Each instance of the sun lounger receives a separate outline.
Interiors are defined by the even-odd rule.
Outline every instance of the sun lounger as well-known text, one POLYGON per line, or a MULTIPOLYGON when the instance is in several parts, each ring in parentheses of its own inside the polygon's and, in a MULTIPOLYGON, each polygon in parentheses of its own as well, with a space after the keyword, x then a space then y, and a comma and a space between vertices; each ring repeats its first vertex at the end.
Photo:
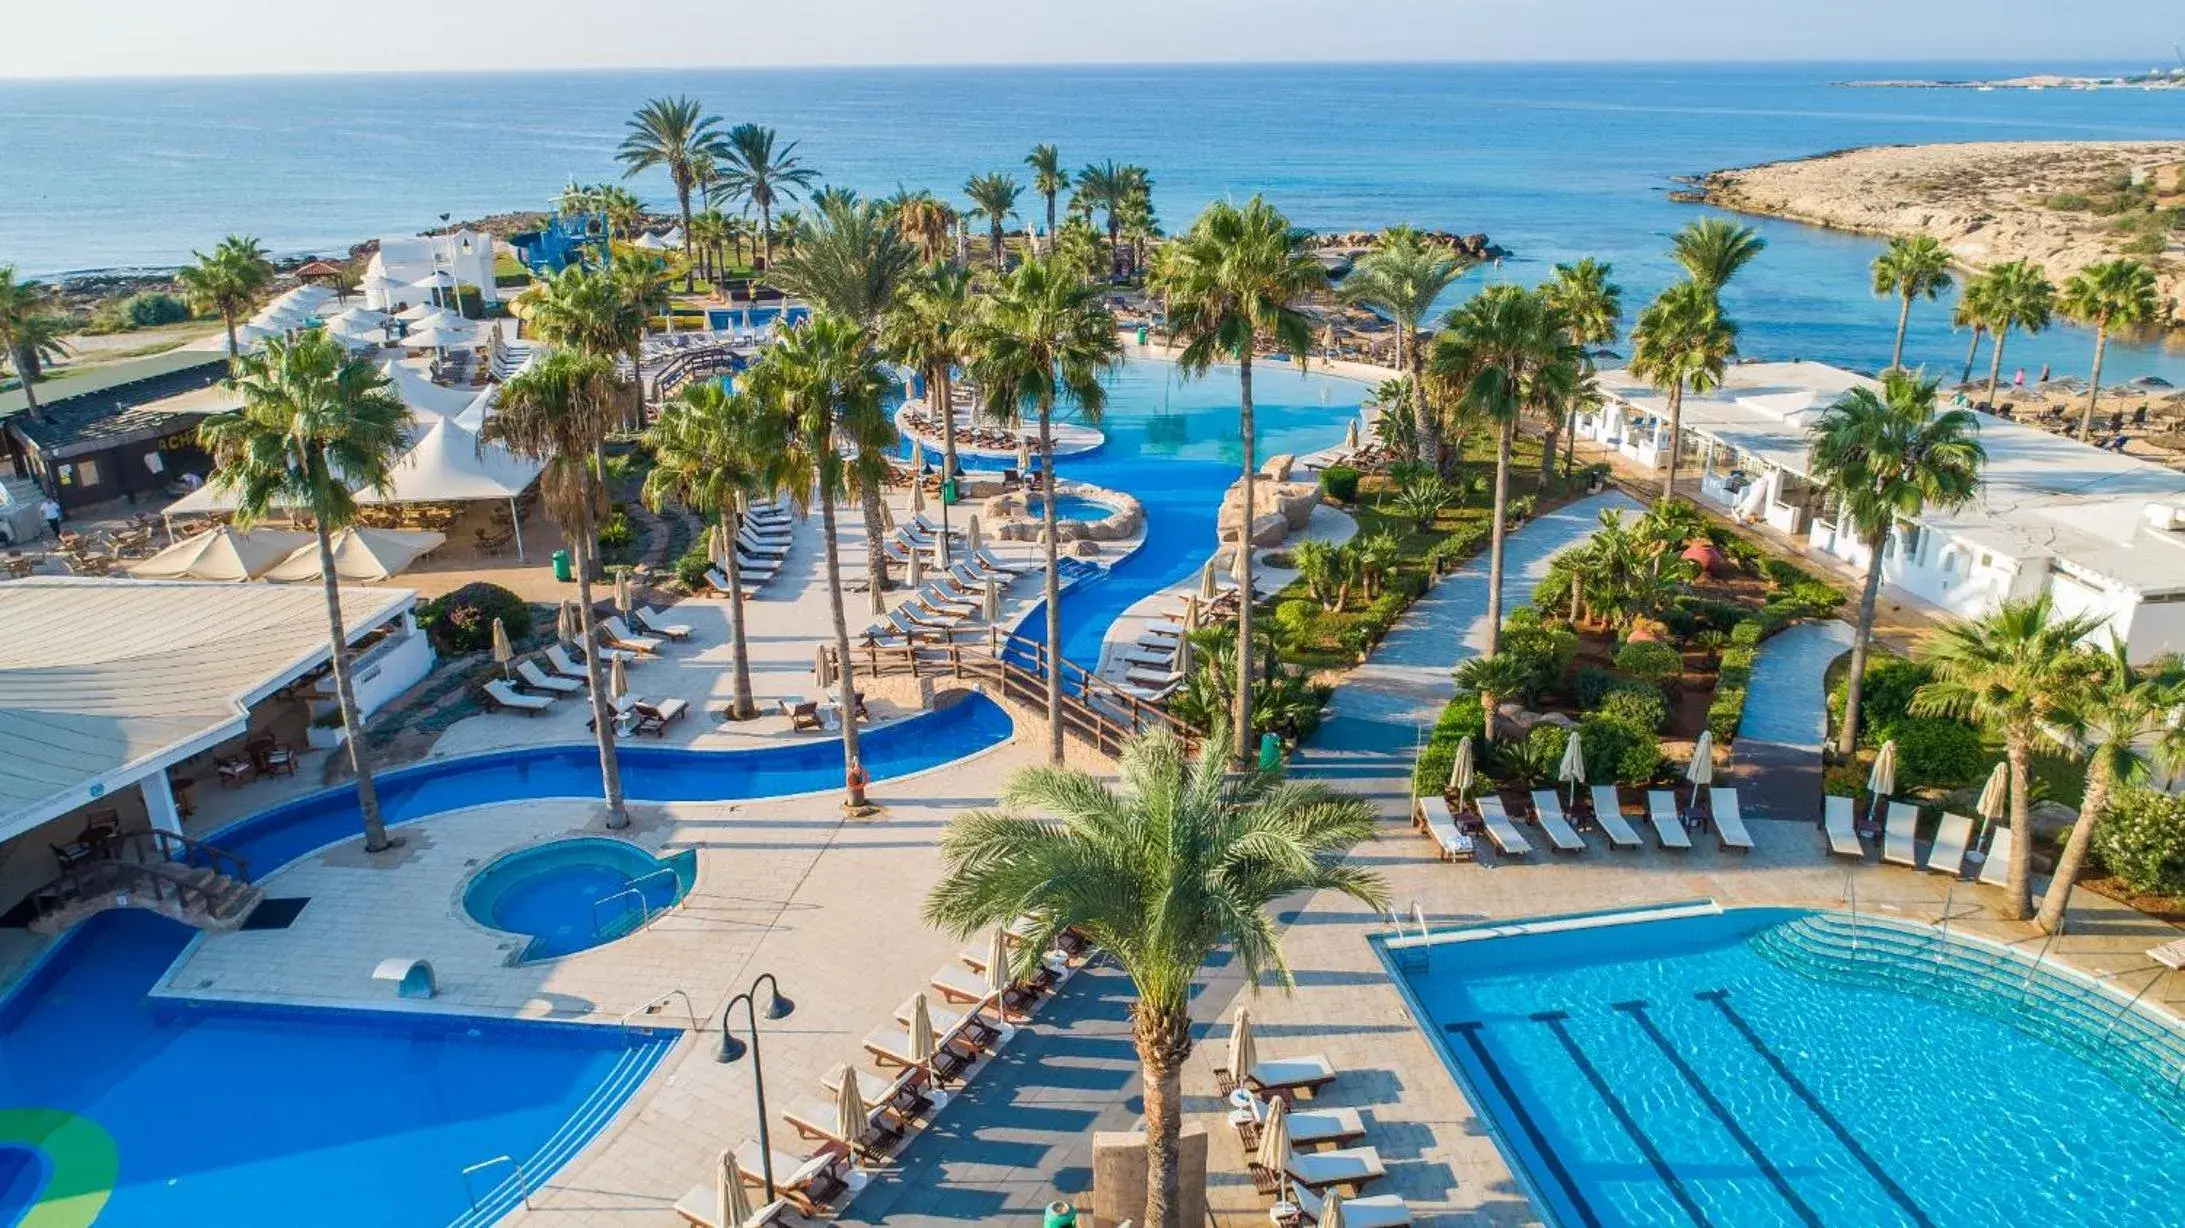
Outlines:
MULTIPOLYGON (((908 1067, 918 1065, 911 1055, 910 1036, 906 1027, 884 1022, 868 1034, 863 1041, 863 1048, 883 1067, 908 1067)), ((941 1033, 937 1027, 932 1062, 934 1076, 944 1080, 952 1080, 970 1066, 974 1056, 952 1046, 950 1042, 958 1037, 956 1033, 941 1033)))
POLYGON ((1414 804, 1414 822, 1434 840, 1439 849, 1442 861, 1476 860, 1477 851, 1471 836, 1461 831, 1457 826, 1445 799, 1437 794, 1422 795, 1414 804))
POLYGON ((564 693, 577 693, 586 690, 586 683, 573 678, 546 674, 535 661, 525 660, 516 663, 515 671, 524 684, 537 690, 564 693))
POLYGON ((663 644, 662 640, 636 633, 618 614, 604 620, 599 625, 615 647, 645 655, 657 655, 663 644))
POLYGON ((2151 960, 2174 971, 2185 971, 2185 939, 2179 939, 2150 948, 2146 953, 2151 960))
POLYGON ((1644 846, 1641 838, 1621 813, 1619 795, 1614 785, 1594 785, 1589 788, 1594 812, 1593 821, 1606 835, 1614 847, 1634 849, 1644 846))
POLYGON ((693 632, 689 624, 669 623, 665 614, 650 607, 641 607, 635 611, 636 620, 650 632, 665 636, 672 641, 681 641, 690 638, 693 632))
POLYGON ((1674 791, 1667 790, 1648 790, 1647 795, 1648 817, 1655 831, 1660 846, 1667 849, 1688 850, 1693 846, 1678 814, 1674 791))
POLYGON ((1824 800, 1824 826, 1832 855, 1863 859, 1865 850, 1856 830, 1854 819, 1854 798, 1830 794, 1824 800))
POLYGON ((791 1206, 787 1199, 779 1198, 755 1210, 752 1216, 740 1225, 722 1225, 715 1222, 718 1211, 718 1192, 712 1184, 702 1184, 691 1188, 674 1206, 674 1211, 692 1228, 760 1228, 781 1223, 791 1206))
POLYGON ((1028 564, 1021 565, 1009 563, 996 557, 989 549, 983 547, 971 553, 971 557, 992 571, 1000 572, 1015 576, 1024 574, 1037 569, 1033 566, 1028 564))
POLYGON ((1928 871, 1947 875, 1955 879, 1961 874, 1965 855, 1973 832, 1973 820, 1965 816, 1946 813, 1938 827, 1925 867, 1928 871))
POLYGON ((1999 827, 1994 830, 1978 879, 1980 883, 2001 887, 2008 886, 2009 869, 2013 848, 2014 833, 2010 828, 1999 827))
POLYGON ((1533 790, 1531 794, 1536 821, 1554 849, 1559 852, 1584 852, 1587 845, 1572 827, 1563 814, 1559 796, 1552 790, 1533 790))
MULTIPOLYGON (((1408 1228, 1413 1222, 1407 1205, 1400 1195, 1380 1194, 1343 1199, 1340 1205, 1343 1228, 1408 1228)), ((1320 1222, 1326 1201, 1319 1193, 1300 1183, 1290 1191, 1290 1199, 1298 1208, 1304 1220, 1316 1225, 1320 1222)))
POLYGON ((919 1068, 909 1068, 892 1078, 865 1067, 842 1063, 833 1067, 820 1078, 821 1087, 831 1095, 839 1095, 842 1080, 847 1076, 855 1078, 860 1099, 868 1111, 887 1110, 899 1121, 907 1123, 935 1105, 935 1101, 925 1071, 919 1068))
POLYGON ((1735 788, 1714 786, 1710 788, 1710 813, 1720 847, 1726 851, 1751 852, 1755 845, 1742 819, 1740 801, 1735 788))
POLYGON ((1144 702, 1157 703, 1166 700, 1182 687, 1183 679, 1179 676, 1161 685, 1148 685, 1132 683, 1117 684, 1116 690, 1144 702))
POLYGON ((1137 646, 1132 646, 1118 653, 1118 659, 1130 667, 1157 670, 1164 673, 1171 672, 1175 659, 1174 650, 1165 651, 1137 646))
MULTIPOLYGON (((1314 1146, 1323 1145, 1341 1146, 1365 1137, 1365 1127, 1357 1109, 1345 1107, 1317 1108, 1291 1108, 1285 1115, 1285 1123, 1292 1145, 1314 1146)), ((1265 1122, 1269 1106, 1264 1099, 1253 1094, 1247 1107, 1236 1111, 1236 1119, 1241 1134, 1249 1128, 1250 1137, 1246 1144, 1247 1150, 1257 1147, 1257 1131, 1265 1122)))
POLYGON ((783 1120, 803 1138, 834 1143, 870 1157, 881 1157, 902 1138, 903 1130, 891 1120, 892 1116, 883 1109, 869 1110, 866 1127, 857 1139, 844 1139, 836 1132, 837 1112, 832 1100, 822 1101, 815 1097, 800 1100, 782 1112, 783 1120))
MULTIPOLYGON (((961 1036, 966 1044, 978 1049, 987 1049, 1007 1035, 994 1021, 984 1016, 975 1008, 967 1013, 935 1005, 929 997, 927 1010, 930 1024, 941 1036, 961 1036)), ((899 1005, 893 1018, 907 1029, 910 1023, 917 994, 913 994, 899 1005)))
MULTIPOLYGON (((739 563, 739 578, 746 593, 761 587, 776 574, 771 571, 755 572, 739 563)), ((710 590, 726 597, 733 591, 729 577, 717 567, 708 569, 705 575, 705 583, 710 590)))
POLYGON ((820 730, 824 727, 818 711, 818 702, 810 700, 796 702, 784 697, 777 700, 778 711, 790 720, 792 732, 806 728, 820 730))
POLYGON ((1486 828, 1489 837, 1503 855, 1522 858, 1530 853, 1531 845, 1507 815, 1498 796, 1488 792, 1475 800, 1475 805, 1486 828))
POLYGON ((1326 1057, 1318 1053, 1299 1057, 1281 1058, 1262 1058, 1245 1076, 1244 1083, 1263 1093, 1284 1092, 1298 1089, 1315 1090, 1333 1081, 1337 1073, 1326 1057))
POLYGON ((547 697, 518 692, 508 681, 497 679, 488 682, 484 688, 486 695, 499 707, 532 715, 552 707, 552 700, 547 697))
MULTIPOLYGON (((825 1207, 862 1178, 850 1165, 849 1151, 837 1145, 824 1144, 808 1158, 776 1150, 770 1151, 776 1193, 808 1217, 819 1215, 825 1207)), ((747 1139, 736 1148, 733 1157, 738 1173, 747 1186, 762 1187, 765 1179, 765 1168, 758 1145, 747 1139)))
POLYGON ((641 701, 633 704, 631 710, 636 718, 634 733, 642 735, 649 733, 655 736, 664 736, 666 725, 684 716, 689 708, 687 702, 679 698, 667 698, 656 704, 641 701))
POLYGON ((739 560, 746 557, 762 560, 784 560, 790 552, 790 546, 784 542, 766 542, 745 534, 738 537, 737 544, 739 560))
POLYGON ((1918 814, 1916 807, 1907 803, 1891 801, 1887 809, 1883 851, 1883 861, 1917 868, 1915 833, 1918 814))
POLYGON ((1181 682, 1183 673, 1172 669, 1141 668, 1134 668, 1127 671, 1125 676, 1128 681, 1142 687, 1158 688, 1181 682))
POLYGON ((964 532, 960 527, 950 526, 944 530, 943 526, 929 517, 924 512, 914 515, 909 523, 912 528, 928 537, 936 537, 945 532, 950 538, 963 538, 964 532))
POLYGON ((589 683, 589 674, 584 663, 571 655, 563 645, 558 642, 549 646, 545 654, 547 662, 557 676, 589 683))
POLYGON ((919 590, 916 600, 925 609, 949 615, 956 620, 968 618, 979 612, 979 604, 950 594, 937 584, 929 583, 919 590))
POLYGON ((1386 1175, 1382 1161, 1375 1147, 1361 1146, 1351 1148, 1319 1152, 1291 1152, 1286 1165, 1287 1176, 1297 1184, 1319 1192, 1338 1185, 1357 1188, 1386 1175))

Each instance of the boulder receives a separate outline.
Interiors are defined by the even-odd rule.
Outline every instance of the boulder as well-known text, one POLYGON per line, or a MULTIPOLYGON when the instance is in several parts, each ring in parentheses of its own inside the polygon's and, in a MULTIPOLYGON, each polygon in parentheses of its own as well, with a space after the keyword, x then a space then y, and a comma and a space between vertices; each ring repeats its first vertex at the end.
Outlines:
POLYGON ((1086 539, 1081 539, 1073 542, 1068 552, 1070 556, 1080 558, 1093 558, 1101 555, 1102 549, 1097 541, 1086 539))
MULTIPOLYGON (((1256 546, 1278 545, 1289 532, 1303 531, 1309 523, 1312 511, 1321 501, 1321 493, 1317 483, 1293 482, 1255 482, 1254 497, 1255 511, 1252 541, 1256 546), (1270 516, 1281 521, 1282 532, 1270 538, 1265 536, 1264 524, 1270 516)), ((1241 518, 1242 494, 1241 481, 1232 486, 1225 496, 1218 519, 1217 539, 1223 543, 1237 540, 1237 527, 1241 518)))

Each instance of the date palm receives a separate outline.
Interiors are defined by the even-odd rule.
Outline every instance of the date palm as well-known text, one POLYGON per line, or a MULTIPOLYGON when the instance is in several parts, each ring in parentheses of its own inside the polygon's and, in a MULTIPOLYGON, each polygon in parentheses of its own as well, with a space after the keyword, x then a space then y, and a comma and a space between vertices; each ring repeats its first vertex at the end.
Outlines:
POLYGON ((1123 215, 1134 187, 1133 168, 1118 164, 1112 159, 1102 164, 1089 164, 1079 170, 1074 183, 1073 209, 1081 204, 1088 215, 1095 210, 1104 213, 1107 238, 1107 249, 1111 276, 1122 273, 1121 238, 1123 215))
POLYGON ((1460 690, 1474 695, 1482 708, 1484 740, 1491 742, 1496 740, 1500 702, 1520 696, 1533 681, 1533 669, 1510 654, 1487 653, 1466 659, 1454 671, 1455 683, 1460 690))
MULTIPOLYGON (((715 380, 685 383, 647 431, 646 441, 654 459, 641 488, 645 503, 656 511, 673 502, 731 529, 739 513, 739 498, 760 493, 770 445, 758 401, 750 396, 728 392, 715 380)), ((746 632, 746 598, 736 549, 730 548, 721 562, 728 580, 732 669, 731 719, 746 720, 756 716, 746 632)))
MULTIPOLYGON (((614 378, 614 362, 640 348, 646 321, 643 283, 649 276, 618 256, 605 270, 572 263, 557 274, 535 282, 518 297, 533 336, 549 345, 601 359, 608 364, 616 424, 631 417, 630 402, 639 391, 621 386, 614 378)), ((604 480, 604 443, 612 424, 593 441, 591 456, 597 474, 604 480)), ((597 565, 596 553, 588 556, 597 565)))
MULTIPOLYGON (((1102 304, 1101 288, 1052 257, 1029 260, 1002 275, 968 332, 971 373, 979 385, 987 414, 1004 421, 1020 424, 1028 413, 1035 418, 1040 471, 1051 495, 1054 481, 1053 422, 1059 402, 1086 422, 1097 422, 1107 401, 1100 377, 1118 361, 1121 351, 1113 317, 1102 304)), ((1046 634, 1049 657, 1046 701, 1052 763, 1061 764, 1063 749, 1060 610, 1055 498, 1042 499, 1046 634)))
POLYGON ((515 454, 542 463, 539 488, 542 504, 560 528, 573 553, 579 593, 580 620, 593 727, 602 773, 607 828, 620 829, 629 825, 615 745, 615 715, 610 707, 596 628, 592 578, 597 535, 596 520, 605 493, 594 462, 604 440, 620 421, 622 396, 609 355, 558 346, 501 385, 493 414, 487 417, 478 435, 480 444, 499 443, 515 454))
POLYGON ((1869 552, 1847 678, 1847 697, 1837 750, 1848 758, 1856 747, 1864 675, 1888 536, 1899 521, 1914 522, 1927 508, 1950 510, 1962 507, 1977 494, 1986 457, 1976 416, 1967 410, 1937 411, 1937 382, 1894 368, 1884 374, 1881 390, 1854 387, 1826 411, 1809 431, 1813 477, 1837 499, 1839 523, 1857 533, 1869 552))
POLYGON ((800 191, 809 190, 817 178, 817 170, 804 166, 795 152, 798 143, 793 141, 777 147, 778 135, 774 129, 753 123, 738 124, 725 135, 726 150, 716 157, 717 191, 724 198, 743 201, 746 211, 756 210, 760 219, 761 263, 770 272, 773 266, 774 210, 778 204, 796 200, 800 191))
POLYGON ((964 192, 974 205, 974 210, 988 220, 991 256, 997 270, 1005 266, 1004 230, 1007 218, 1014 215, 1017 202, 1022 192, 1021 186, 1013 176, 997 172, 972 177, 964 184, 964 192))
POLYGON ((703 174, 715 167, 728 151, 727 141, 719 129, 720 118, 704 114, 701 105, 690 97, 657 98, 646 103, 626 124, 628 131, 616 153, 627 178, 658 166, 668 172, 681 215, 686 272, 685 292, 693 291, 694 251, 692 195, 701 185, 703 174))
POLYGON ((692 219, 689 231, 699 253, 701 273, 719 294, 726 269, 726 252, 735 236, 731 219, 716 209, 708 208, 695 215, 692 219))
POLYGON ((606 184, 594 189, 596 206, 605 221, 610 249, 618 236, 623 241, 631 241, 643 224, 645 215, 643 204, 635 195, 619 185, 606 184))
POLYGON ((1890 365, 1892 369, 1903 369, 1903 354, 1911 307, 1915 299, 1923 297, 1931 301, 1952 286, 1951 255, 1934 236, 1922 234, 1892 239, 1872 264, 1874 294, 1898 297, 1899 310, 1890 365))
POLYGON ((2055 744, 2053 731, 2075 726, 2086 689, 2087 664, 2078 644, 2103 624, 2101 617, 2056 615, 2047 592, 2029 600, 2007 602, 1981 619, 1947 624, 1926 642, 1922 655, 1936 679, 1916 690, 1910 707, 1915 714, 1959 717, 1986 727, 2003 738, 2008 772, 2013 839, 2006 889, 2010 920, 2025 920, 2033 915, 2031 892, 2032 754, 2037 747, 2055 744))
POLYGON ((1707 218, 1688 224, 1672 238, 1671 256, 1685 271, 1690 281, 1703 287, 1710 298, 1719 298, 1720 292, 1735 275, 1766 248, 1766 240, 1750 227, 1717 218, 1707 218))
POLYGON ((906 241, 916 248, 921 262, 929 264, 946 260, 955 219, 955 210, 928 191, 900 193, 900 199, 889 202, 887 209, 889 219, 906 241))
POLYGON ((320 329, 269 340, 261 351, 237 357, 230 385, 239 397, 239 408, 213 415, 200 424, 198 437, 215 462, 209 485, 233 494, 237 527, 246 527, 279 509, 301 510, 312 516, 329 627, 332 670, 368 853, 378 853, 397 844, 385 830, 347 656, 348 634, 331 546, 332 534, 356 521, 356 492, 389 493, 395 463, 405 449, 412 415, 373 360, 355 357, 320 329))
POLYGON ((1050 144, 1036 144, 1024 160, 1024 164, 1032 173, 1032 190, 1044 198, 1047 236, 1050 255, 1055 238, 1057 219, 1057 196, 1069 186, 1069 176, 1062 170, 1057 146, 1050 144))
POLYGON ((41 321, 47 317, 51 291, 36 280, 18 280, 13 265, 0 266, 0 356, 15 367, 25 398, 26 408, 34 418, 41 413, 34 386, 42 344, 58 347, 58 341, 41 321))
POLYGON ((1348 862, 1349 850, 1375 833, 1370 804, 1315 782, 1287 782, 1273 769, 1230 774, 1217 737, 1193 754, 1165 729, 1136 738, 1123 750, 1116 784, 1064 767, 1027 768, 1010 779, 998 809, 967 812, 952 820, 943 838, 944 873, 924 904, 927 921, 965 937, 1031 914, 1037 926, 1015 949, 1017 975, 1036 973, 1039 956, 1066 931, 1078 931, 1120 963, 1134 986, 1133 1035, 1142 1068, 1147 1136, 1147 1192, 1142 1223, 1149 1228, 1182 1228, 1179 1149, 1182 1069, 1193 1048, 1190 1003, 1194 979, 1217 950, 1230 949, 1248 984, 1294 984, 1270 907, 1287 895, 1332 890, 1379 911, 1389 896, 1380 877, 1348 862))
POLYGON ((1987 333, 1986 321, 1990 313, 1989 297, 1991 290, 1985 276, 1974 276, 1965 284, 1952 311, 1952 328, 1970 327, 1971 338, 1961 372, 1959 385, 1969 385, 1981 341, 1987 333))
POLYGON ((2080 436, 2091 441, 2106 345, 2112 328, 2142 326, 2160 317, 2162 306, 2153 269, 2138 260, 2126 258, 2091 264, 2066 280, 2057 303, 2065 314, 2095 327, 2096 339, 2086 403, 2080 422, 2080 436))
POLYGON ((1255 603, 1252 585, 1252 527, 1255 519, 1256 425, 1254 420, 1253 361, 1263 346, 1296 354, 1301 367, 1311 346, 1311 326, 1296 304, 1327 285, 1327 273, 1307 248, 1308 235, 1257 195, 1240 207, 1221 200, 1209 205, 1164 258, 1162 291, 1167 301, 1171 332, 1182 347, 1177 360, 1185 378, 1203 377, 1217 360, 1236 365, 1242 454, 1241 509, 1236 546, 1239 551, 1238 690, 1234 730, 1238 762, 1248 759, 1255 731, 1251 715, 1252 633, 1255 603))
POLYGON ((2006 341, 2014 329, 2036 335, 2050 324, 2056 301, 2054 288, 2040 266, 2022 260, 1996 265, 1980 277, 1977 299, 1988 332, 1993 340, 1991 369, 1987 385, 1987 403, 1996 405, 2006 341))
POLYGON ((958 471, 953 393, 954 371, 968 356, 968 336, 975 314, 970 271, 934 262, 913 276, 895 303, 881 330, 881 346, 897 361, 921 373, 928 390, 928 404, 942 421, 942 473, 950 477, 958 471))
POLYGON ((1344 300, 1371 308, 1389 317, 1396 329, 1399 369, 1408 376, 1417 460, 1441 469, 1441 425, 1429 402, 1424 374, 1426 339, 1420 329, 1444 294, 1468 271, 1472 262, 1450 249, 1428 243, 1410 226, 1398 226, 1384 232, 1341 282, 1340 293, 1344 300))
POLYGON ((262 246, 252 236, 232 235, 222 240, 210 253, 192 251, 193 261, 176 272, 176 281, 195 310, 218 314, 224 323, 230 360, 240 355, 237 326, 271 282, 275 271, 262 246))
MULTIPOLYGON (((1558 311, 1573 339, 1583 347, 1599 347, 1614 341, 1620 334, 1623 310, 1621 286, 1611 281, 1612 265, 1587 256, 1573 263, 1555 265, 1552 280, 1543 286, 1552 306, 1558 311)), ((1542 473, 1544 481, 1551 469, 1555 429, 1563 430, 1565 444, 1564 469, 1567 476, 1572 465, 1577 413, 1598 402, 1598 391, 1584 381, 1552 427, 1543 448, 1542 473)), ((1594 369, 1591 354, 1584 356, 1588 374, 1594 369)))
POLYGON ((1723 316, 1714 294, 1706 283, 1690 280, 1671 285, 1641 312, 1632 334, 1631 372, 1665 395, 1669 407, 1668 451, 1660 500, 1672 500, 1681 445, 1681 419, 1684 393, 1709 391, 1722 383, 1729 363, 1737 357, 1737 326, 1723 316))

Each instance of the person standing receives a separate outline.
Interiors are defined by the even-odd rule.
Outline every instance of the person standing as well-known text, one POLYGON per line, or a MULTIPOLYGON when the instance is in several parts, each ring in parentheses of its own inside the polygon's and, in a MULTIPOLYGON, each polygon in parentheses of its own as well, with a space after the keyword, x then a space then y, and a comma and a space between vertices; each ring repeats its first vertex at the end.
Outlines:
POLYGON ((55 498, 48 496, 43 500, 40 510, 50 532, 56 539, 60 538, 63 515, 62 507, 55 498))

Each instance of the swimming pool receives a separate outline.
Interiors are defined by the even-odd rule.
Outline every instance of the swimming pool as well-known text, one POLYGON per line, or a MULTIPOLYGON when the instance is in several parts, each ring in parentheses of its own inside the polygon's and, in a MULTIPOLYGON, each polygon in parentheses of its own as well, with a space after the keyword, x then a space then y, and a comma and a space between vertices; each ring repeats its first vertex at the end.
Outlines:
MULTIPOLYGON (((1100 521, 1115 513, 1115 509, 1106 504, 1086 496, 1065 494, 1057 497, 1055 516, 1059 520, 1100 521)), ((1026 515, 1036 518, 1044 517, 1044 498, 1036 496, 1028 500, 1026 515)))
POLYGON ((2185 1069, 2185 1037, 2125 1005, 2136 981, 2118 998, 2009 953, 1904 924, 1783 909, 1748 910, 1413 946, 1376 940, 1417 1013, 1551 1221, 1566 1225, 2108 1225, 2178 1224, 2185 1201, 2185 1096, 2171 1082, 2185 1069))
POLYGON ((696 880, 696 850, 686 849, 662 859, 627 841, 606 836, 562 838, 502 855, 474 873, 464 886, 462 900, 467 915, 489 928, 532 938, 516 962, 533 962, 591 949, 627 936, 682 900, 696 880))

